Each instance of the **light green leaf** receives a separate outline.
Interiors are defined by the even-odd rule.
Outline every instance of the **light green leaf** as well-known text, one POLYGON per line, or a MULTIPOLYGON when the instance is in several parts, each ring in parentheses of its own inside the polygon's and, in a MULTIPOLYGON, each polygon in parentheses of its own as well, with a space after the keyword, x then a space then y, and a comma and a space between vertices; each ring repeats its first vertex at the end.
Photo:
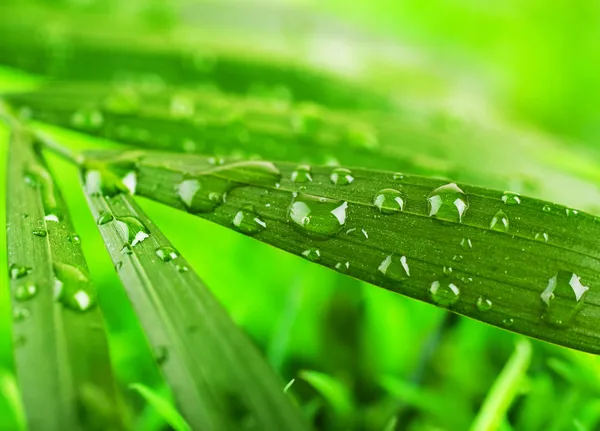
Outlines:
POLYGON ((191 429, 183 417, 179 413, 175 407, 162 396, 158 394, 150 388, 140 384, 132 384, 129 388, 139 393, 146 401, 149 404, 158 412, 167 423, 177 431, 190 431, 191 429))

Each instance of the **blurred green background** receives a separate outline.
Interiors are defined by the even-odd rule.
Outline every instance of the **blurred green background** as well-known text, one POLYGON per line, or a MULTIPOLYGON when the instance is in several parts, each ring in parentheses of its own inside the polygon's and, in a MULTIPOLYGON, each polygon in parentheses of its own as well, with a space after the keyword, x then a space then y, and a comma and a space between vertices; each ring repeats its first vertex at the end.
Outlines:
MULTIPOLYGON (((220 45, 289 60, 359 81, 418 110, 438 110, 475 123, 498 123, 552 137, 571 150, 599 162, 600 118, 600 1, 509 0, 497 3, 480 0, 395 0, 163 1, 72 0, 42 1, 3 0, 0 24, 11 21, 10 8, 37 3, 53 11, 36 17, 41 20, 78 13, 97 14, 99 20, 123 16, 143 22, 145 30, 158 35, 192 27, 197 38, 220 45)), ((463 318, 449 322, 446 312, 349 278, 197 218, 142 199, 143 208, 182 253, 285 380, 297 379, 301 370, 316 370, 342 383, 331 400, 323 396, 308 383, 298 378, 291 389, 319 429, 382 430, 396 413, 402 421, 401 430, 466 430, 512 351, 519 336, 463 318), (348 399, 353 411, 335 408, 336 400, 348 399)), ((535 341, 534 356, 527 379, 501 428, 520 430, 600 430, 600 359, 535 341)), ((79 187, 76 168, 52 157, 49 161, 69 205, 93 275, 110 332, 111 353, 122 385, 140 381, 159 390, 162 384, 79 187)), ((17 428, 10 332, 11 315, 6 276, 0 290, 0 430, 17 428)), ((38 79, 7 66, 0 68, 0 91, 27 89, 38 79)), ((8 131, 0 127, 0 201, 5 201, 5 167, 8 131)), ((145 416, 137 419, 137 429, 162 429, 151 407, 145 416)), ((5 237, 1 230, 0 267, 6 272, 5 237)), ((0 224, 5 224, 5 211, 1 211, 0 224)), ((12 40, 0 40, 0 45, 10 44, 12 40)), ((74 147, 83 141, 72 139, 74 147)))

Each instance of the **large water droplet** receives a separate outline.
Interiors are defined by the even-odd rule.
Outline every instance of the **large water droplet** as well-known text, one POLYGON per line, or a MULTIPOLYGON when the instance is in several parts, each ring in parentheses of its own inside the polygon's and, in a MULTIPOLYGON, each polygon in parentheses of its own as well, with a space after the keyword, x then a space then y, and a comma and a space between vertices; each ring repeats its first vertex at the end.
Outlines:
POLYGON ((91 196, 101 196, 112 197, 122 193, 130 192, 130 190, 117 175, 105 168, 101 169, 88 169, 84 170, 84 181, 86 193, 91 196))
POLYGON ((14 296, 17 301, 26 301, 34 297, 37 293, 37 289, 36 285, 32 284, 23 284, 18 286, 17 286, 14 292, 14 296))
POLYGON ((447 307, 451 306, 459 300, 460 296, 460 290, 457 284, 449 279, 445 278, 440 281, 434 281, 431 285, 429 291, 432 299, 436 304, 440 306, 447 307))
POLYGON ((66 307, 72 310, 82 312, 92 309, 96 304, 96 293, 89 279, 88 275, 79 268, 68 264, 56 263, 54 265, 55 280, 54 289, 54 297, 62 304, 66 307))
POLYGON ((298 183, 311 182, 312 178, 311 169, 309 165, 300 165, 291 173, 291 181, 298 183))
POLYGON ((585 300, 589 287, 582 285, 580 277, 573 273, 560 270, 554 276, 549 279, 546 289, 541 293, 540 297, 545 306, 545 309, 542 316, 543 320, 552 325, 559 326, 568 326, 579 312, 585 300))
POLYGON ((128 244, 132 247, 140 243, 150 236, 150 233, 146 226, 136 217, 126 216, 128 217, 120 217, 115 220, 117 224, 127 238, 128 244))
POLYGON ((348 203, 343 201, 331 199, 300 193, 293 200, 288 213, 289 218, 302 232, 322 237, 332 236, 340 232, 346 223, 348 203))
POLYGON ((520 194, 507 191, 503 193, 502 200, 506 205, 519 205, 521 202, 520 194))
POLYGON ((264 221, 260 219, 253 206, 249 205, 239 210, 235 215, 232 222, 236 229, 248 235, 252 235, 260 232, 265 229, 267 225, 264 221))
POLYGON ((178 258, 178 256, 177 252, 173 247, 167 246, 163 246, 156 249, 156 255, 164 262, 169 262, 178 258))
POLYGON ((319 249, 315 248, 311 248, 302 252, 302 255, 309 260, 315 262, 320 260, 321 258, 321 253, 319 249))
POLYGON ((429 216, 437 217, 438 219, 450 221, 461 222, 469 206, 467 195, 455 183, 451 183, 437 188, 431 192, 427 199, 429 204, 429 216))
POLYGON ((32 270, 32 268, 20 265, 15 264, 11 264, 9 268, 9 275, 12 280, 14 280, 22 278, 28 275, 32 270))
POLYGON ((330 179, 334 184, 339 185, 348 185, 354 181, 354 176, 353 178, 352 173, 349 169, 341 168, 335 168, 330 175, 330 179))
POLYGON ((104 225, 114 220, 114 216, 109 212, 101 212, 97 220, 97 225, 104 225))
POLYGON ((387 188, 388 189, 383 189, 378 192, 374 199, 374 204, 379 210, 383 214, 392 214, 403 210, 405 201, 403 195, 400 191, 395 189, 387 188))
POLYGON ((507 215, 501 210, 495 214, 491 220, 489 225, 490 229, 501 232, 507 232, 509 228, 509 220, 507 215))
POLYGON ((382 261, 377 269, 384 275, 388 278, 398 281, 403 281, 407 279, 410 275, 410 271, 406 256, 400 256, 393 254, 389 255, 382 261))

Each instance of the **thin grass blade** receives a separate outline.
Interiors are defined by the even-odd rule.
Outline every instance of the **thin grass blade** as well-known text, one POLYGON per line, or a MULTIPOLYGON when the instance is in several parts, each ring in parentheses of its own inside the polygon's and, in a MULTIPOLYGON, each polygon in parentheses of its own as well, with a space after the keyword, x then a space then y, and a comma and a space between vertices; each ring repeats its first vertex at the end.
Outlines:
POLYGON ((183 416, 192 429, 209 430, 248 429, 273 430, 307 430, 299 413, 283 393, 284 384, 279 380, 247 338, 235 325, 184 259, 142 211, 130 196, 109 184, 116 179, 88 166, 84 172, 84 186, 90 206, 106 245, 168 382, 176 395, 176 402, 183 416))
POLYGON ((9 272, 14 318, 14 340, 17 375, 29 430, 112 430, 121 429, 120 409, 110 364, 102 317, 95 301, 96 292, 90 282, 86 262, 63 200, 41 156, 34 151, 32 136, 15 124, 10 144, 8 172, 8 246, 9 272))
POLYGON ((200 157, 148 152, 121 154, 111 166, 123 176, 123 160, 130 159, 128 169, 136 171, 138 194, 207 219, 356 278, 506 329, 565 346, 594 353, 600 353, 598 323, 600 316, 600 267, 597 237, 600 226, 597 218, 574 209, 510 193, 416 176, 396 176, 392 173, 371 170, 300 166, 262 161, 242 161, 215 166, 212 160, 200 157))

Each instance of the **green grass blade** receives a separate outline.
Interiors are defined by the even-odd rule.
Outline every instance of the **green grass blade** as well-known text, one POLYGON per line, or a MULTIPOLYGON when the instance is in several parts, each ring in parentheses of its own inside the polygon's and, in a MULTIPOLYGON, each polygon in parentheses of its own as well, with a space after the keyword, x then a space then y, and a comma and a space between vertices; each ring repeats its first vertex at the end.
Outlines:
POLYGON ((520 340, 517 344, 514 352, 493 385, 484 402, 474 422, 471 427, 471 431, 492 431, 498 429, 502 422, 510 406, 521 388, 522 381, 525 376, 531 360, 532 352, 531 343, 527 340, 520 340))
POLYGON ((12 134, 9 157, 7 219, 9 272, 14 318, 14 338, 17 375, 29 430, 112 430, 120 428, 119 410, 100 310, 95 305, 95 294, 77 236, 73 230, 66 208, 41 156, 34 152, 31 135, 15 125, 12 134))
POLYGON ((312 167, 259 161, 239 162, 215 166, 207 158, 148 152, 121 155, 115 170, 129 158, 129 169, 137 169, 137 194, 192 213, 333 269, 382 287, 506 329, 565 346, 594 353, 600 352, 598 324, 600 301, 598 271, 600 265, 596 238, 600 226, 596 217, 566 207, 508 193, 418 176, 396 176, 392 173, 362 169, 347 171, 326 167, 312 167))
POLYGON ((163 418, 175 431, 191 431, 191 429, 185 420, 181 416, 174 406, 163 397, 144 385, 138 384, 131 384, 130 389, 137 392, 146 400, 148 404, 154 407, 156 411, 160 413, 163 418))
POLYGON ((95 170, 86 171, 85 188, 90 206, 106 245, 168 382, 176 395, 177 405, 192 429, 209 430, 242 429, 249 427, 264 430, 306 430, 302 418, 283 393, 284 384, 278 379, 246 337, 235 325, 184 259, 175 250, 166 238, 127 194, 117 194, 110 198, 103 197, 107 184, 102 184, 101 194, 94 186, 95 170))

